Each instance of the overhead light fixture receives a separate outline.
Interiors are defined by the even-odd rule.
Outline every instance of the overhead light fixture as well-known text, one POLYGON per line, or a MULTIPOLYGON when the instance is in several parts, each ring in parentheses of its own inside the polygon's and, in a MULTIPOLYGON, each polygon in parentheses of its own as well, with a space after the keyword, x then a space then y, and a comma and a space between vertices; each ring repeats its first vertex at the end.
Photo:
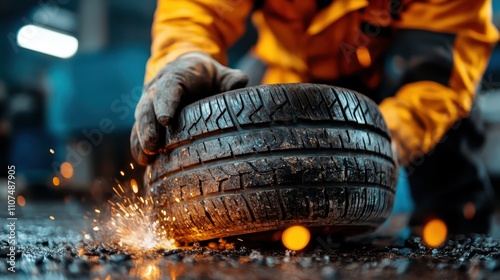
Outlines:
POLYGON ((17 42, 20 47, 60 58, 70 58, 78 51, 78 41, 75 37, 38 26, 30 24, 22 27, 17 34, 17 42))

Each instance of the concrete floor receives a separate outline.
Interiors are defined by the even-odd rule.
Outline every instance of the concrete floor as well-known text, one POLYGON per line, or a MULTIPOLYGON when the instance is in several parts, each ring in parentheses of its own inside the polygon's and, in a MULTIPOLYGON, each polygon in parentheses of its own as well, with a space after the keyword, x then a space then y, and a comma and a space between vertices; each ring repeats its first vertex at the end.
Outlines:
MULTIPOLYGON (((396 233, 396 228, 404 224, 404 216, 399 215, 385 226, 386 232, 381 231, 370 237, 338 244, 325 243, 312 246, 311 250, 300 252, 287 251, 279 247, 261 247, 240 242, 235 244, 234 249, 215 250, 204 244, 193 247, 171 250, 160 250, 142 253, 132 253, 118 250, 111 244, 84 240, 80 232, 85 229, 84 216, 87 209, 77 202, 68 200, 68 202, 34 203, 27 202, 26 206, 17 208, 17 239, 20 251, 17 257, 15 274, 8 271, 6 262, 0 262, 0 278, 15 279, 64 279, 68 278, 87 279, 258 279, 340 279, 359 278, 368 279, 389 278, 419 279, 423 277, 451 279, 471 278, 480 279, 500 277, 500 244, 498 240, 489 236, 462 236, 447 241, 443 247, 436 249, 425 248, 418 238, 383 237, 381 233, 396 233)), ((1 257, 6 258, 7 229, 5 225, 0 240, 2 244, 1 257)))

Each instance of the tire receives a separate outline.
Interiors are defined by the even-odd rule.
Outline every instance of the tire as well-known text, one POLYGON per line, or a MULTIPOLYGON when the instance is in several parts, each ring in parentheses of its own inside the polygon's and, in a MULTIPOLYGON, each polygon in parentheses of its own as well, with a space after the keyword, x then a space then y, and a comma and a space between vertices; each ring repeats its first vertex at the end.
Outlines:
POLYGON ((240 89, 209 97, 186 106, 179 114, 178 127, 167 132, 167 143, 155 160, 146 170, 145 183, 155 202, 156 213, 161 220, 170 221, 168 227, 177 241, 188 242, 281 229, 296 224, 332 231, 372 230, 384 222, 392 210, 398 171, 392 155, 390 135, 376 104, 365 96, 343 88, 311 84, 279 84, 240 89))

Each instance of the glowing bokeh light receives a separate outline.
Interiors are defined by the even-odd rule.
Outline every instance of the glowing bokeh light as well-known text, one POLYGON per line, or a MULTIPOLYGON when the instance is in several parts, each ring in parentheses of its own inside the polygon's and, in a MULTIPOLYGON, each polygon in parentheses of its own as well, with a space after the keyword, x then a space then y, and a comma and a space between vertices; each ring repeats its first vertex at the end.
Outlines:
POLYGON ((423 239, 425 244, 430 247, 434 247, 435 248, 440 246, 446 240, 447 234, 447 227, 445 223, 441 220, 439 219, 434 219, 430 221, 424 226, 423 233, 423 239))
POLYGON ((25 206, 26 201, 25 200, 24 196, 20 195, 17 197, 17 201, 18 205, 22 207, 25 206))
POLYGON ((60 171, 61 175, 65 178, 68 179, 72 178, 73 174, 74 174, 74 170, 72 165, 68 162, 64 162, 61 164, 60 171))
POLYGON ((282 241, 285 247, 291 250, 301 250, 305 248, 308 244, 310 240, 310 233, 308 229, 302 226, 296 225, 298 226, 292 226, 284 230, 282 236, 282 241))
POLYGON ((475 203, 469 202, 465 204, 463 210, 463 214, 465 219, 469 220, 473 219, 476 213, 476 209, 474 204, 475 203))
POLYGON ((38 26, 29 24, 22 27, 17 34, 17 43, 20 47, 32 50, 38 52, 61 58, 69 58, 75 55, 78 49, 78 41, 75 37, 38 26))
POLYGON ((56 186, 56 187, 60 185, 60 181, 58 177, 53 177, 52 180, 53 185, 56 186))
POLYGON ((49 217, 51 220, 55 220, 55 217, 54 216, 50 216, 49 217))
POLYGON ((361 66, 366 68, 370 66, 372 62, 371 60, 371 56, 368 49, 365 47, 361 47, 356 49, 356 54, 359 62, 361 66))

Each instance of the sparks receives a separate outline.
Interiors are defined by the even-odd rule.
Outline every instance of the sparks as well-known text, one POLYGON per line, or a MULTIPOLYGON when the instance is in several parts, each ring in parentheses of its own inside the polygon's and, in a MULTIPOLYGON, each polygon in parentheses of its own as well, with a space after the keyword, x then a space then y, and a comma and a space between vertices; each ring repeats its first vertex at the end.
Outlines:
POLYGON ((134 166, 133 163, 130 163, 130 166, 132 170, 134 170, 134 166))
POLYGON ((151 264, 147 266, 142 273, 143 278, 146 279, 155 279, 159 278, 160 274, 160 270, 157 265, 151 264))
POLYGON ((51 154, 55 154, 55 151, 51 148, 50 147, 49 151, 51 154))
POLYGON ((51 220, 55 220, 55 217, 54 216, 50 216, 49 217, 51 220))
POLYGON ((120 171, 120 173, 122 176, 126 176, 125 175, 124 171, 120 171))
POLYGON ((131 179, 131 187, 134 193, 138 193, 138 185, 135 179, 131 179))
POLYGON ((117 194, 117 196, 121 198, 121 195, 118 191, 118 190, 113 187, 114 188, 112 188, 115 193, 117 194))
POLYGON ((125 188, 126 184, 123 186, 117 181, 117 187, 112 188, 116 195, 114 199, 108 200, 109 206, 109 211, 93 210, 97 213, 107 213, 98 215, 92 225, 94 231, 93 235, 103 238, 105 243, 108 242, 119 245, 122 249, 140 252, 144 251, 162 249, 173 249, 175 241, 169 237, 171 232, 164 229, 165 221, 156 220, 160 218, 160 213, 156 216, 154 209, 153 197, 143 197, 136 195, 139 191, 137 181, 133 179, 130 182, 130 188, 125 188))

